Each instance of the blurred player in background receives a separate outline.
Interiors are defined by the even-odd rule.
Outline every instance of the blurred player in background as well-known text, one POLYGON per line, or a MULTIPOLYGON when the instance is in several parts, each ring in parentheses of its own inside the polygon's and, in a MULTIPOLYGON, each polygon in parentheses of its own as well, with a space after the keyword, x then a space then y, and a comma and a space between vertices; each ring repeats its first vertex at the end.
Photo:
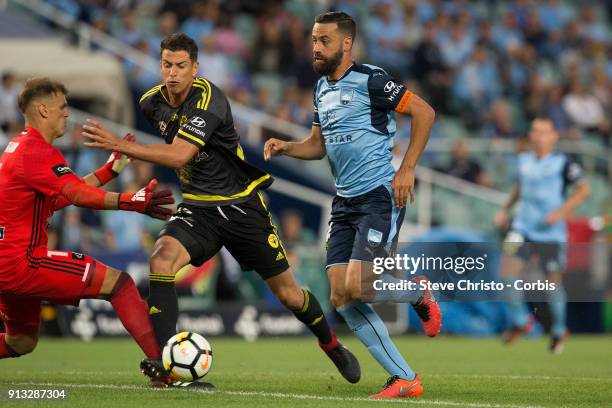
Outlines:
MULTIPOLYGON (((571 214, 573 210, 586 200, 590 194, 590 186, 584 177, 581 166, 563 153, 555 152, 558 135, 552 120, 546 117, 537 117, 532 123, 529 135, 533 150, 518 155, 518 181, 506 205, 496 214, 495 223, 501 228, 506 228, 509 220, 508 212, 518 202, 518 208, 505 241, 511 245, 505 245, 505 254, 502 258, 501 275, 507 279, 514 280, 523 273, 527 261, 534 256, 538 258, 539 264, 547 276, 548 281, 556 283, 556 290, 547 292, 549 306, 552 318, 550 350, 555 353, 561 353, 568 334, 566 326, 566 293, 562 285, 562 275, 566 262, 567 225, 566 220, 571 214), (569 188, 575 188, 571 195, 567 196, 569 188)), ((503 334, 503 341, 508 344, 512 343, 521 335, 530 331, 532 326, 532 317, 527 310, 520 292, 512 291, 512 298, 509 303, 512 327, 503 334)))
MULTIPOLYGON (((419 397, 423 390, 420 377, 412 371, 392 341, 382 320, 370 306, 361 301, 362 268, 367 268, 380 248, 396 245, 408 198, 414 202, 415 166, 427 142, 435 115, 434 111, 427 103, 398 83, 382 69, 375 66, 355 63, 352 57, 352 48, 356 33, 355 21, 348 15, 339 11, 318 15, 312 31, 314 70, 321 75, 314 92, 314 120, 310 137, 300 142, 287 142, 275 139, 268 140, 264 148, 264 156, 267 160, 276 155, 285 155, 305 160, 322 159, 327 154, 338 191, 333 203, 328 242, 326 267, 331 289, 331 301, 348 325, 380 364, 391 376, 380 393, 370 396, 376 398, 419 397), (391 164, 391 150, 396 129, 394 111, 412 116, 412 135, 407 152, 396 174, 391 164)), ((437 335, 440 329, 441 317, 438 305, 429 292, 417 294, 417 301, 413 304, 429 337, 437 335)))
POLYGON ((47 222, 54 211, 71 204, 96 209, 136 211, 167 220, 172 210, 160 206, 174 202, 170 191, 155 192, 156 180, 134 194, 120 194, 96 188, 116 177, 126 164, 128 159, 115 151, 104 166, 82 179, 75 175, 60 152, 51 144, 65 133, 68 115, 65 87, 61 83, 45 78, 34 78, 27 81, 19 97, 19 108, 25 116, 25 130, 9 143, 0 160, 0 292, 0 319, 4 321, 6 333, 0 335, 0 358, 17 357, 31 352, 37 345, 42 301, 78 306, 80 299, 97 298, 109 301, 126 329, 149 358, 159 358, 160 351, 147 310, 147 306, 140 296, 132 278, 126 273, 111 268, 91 257, 80 253, 47 250, 47 222))
MULTIPOLYGON (((161 43, 160 66, 163 83, 144 94, 139 103, 146 117, 164 138, 166 144, 142 145, 123 141, 93 121, 83 127, 85 135, 93 140, 86 145, 123 152, 131 157, 177 169, 184 201, 162 231, 151 258, 149 310, 159 343, 163 346, 167 340, 175 334, 178 316, 178 306, 174 280, 176 272, 188 264, 200 266, 225 246, 245 270, 255 270, 281 302, 318 337, 320 346, 347 380, 354 383, 360 379, 359 362, 336 338, 329 326, 318 301, 310 291, 300 289, 286 258, 287 256, 260 191, 273 183, 270 175, 246 162, 228 101, 221 90, 204 78, 198 78, 197 46, 191 38, 181 32, 167 36, 161 43)), ((158 361, 144 360, 142 371, 156 381, 171 383, 171 378, 158 361)), ((210 387, 210 383, 196 382, 188 386, 210 387)))

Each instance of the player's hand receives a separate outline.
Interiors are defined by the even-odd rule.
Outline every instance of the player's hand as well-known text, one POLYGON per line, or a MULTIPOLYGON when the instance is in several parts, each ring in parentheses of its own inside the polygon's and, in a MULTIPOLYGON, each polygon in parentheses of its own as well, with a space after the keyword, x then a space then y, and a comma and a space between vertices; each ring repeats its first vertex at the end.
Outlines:
MULTIPOLYGON (((123 170, 133 159, 133 158, 122 153, 118 151, 113 151, 107 160, 106 165, 113 173, 115 177, 120 174, 123 170)), ((129 133, 124 136, 123 140, 129 142, 136 142, 136 136, 129 133)))
POLYGON ((547 224, 549 225, 553 225, 566 218, 566 214, 563 210, 559 208, 548 213, 545 219, 547 224))
POLYGON ((91 140, 90 142, 85 142, 84 145, 90 147, 95 147, 110 151, 121 151, 121 145, 123 140, 115 135, 96 121, 92 119, 87 119, 87 124, 83 124, 81 134, 91 140))
POLYGON ((287 150, 288 142, 287 142, 273 138, 267 140, 264 146, 264 158, 266 161, 271 159, 271 157, 285 154, 287 150))
POLYGON ((410 195, 410 203, 414 204, 414 195, 415 173, 414 168, 400 166, 393 179, 392 184, 392 188, 396 205, 399 208, 404 208, 407 204, 408 195, 410 195))
POLYGON ((175 201, 170 190, 156 191, 157 179, 152 179, 149 184, 141 189, 137 192, 132 194, 128 193, 120 194, 118 209, 128 211, 135 211, 146 214, 154 218, 163 220, 167 220, 173 212, 170 208, 163 207, 162 205, 173 204, 175 201))
POLYGON ((494 220, 495 225, 500 229, 502 229, 506 228, 509 222, 508 212, 504 209, 500 209, 495 215, 494 220))

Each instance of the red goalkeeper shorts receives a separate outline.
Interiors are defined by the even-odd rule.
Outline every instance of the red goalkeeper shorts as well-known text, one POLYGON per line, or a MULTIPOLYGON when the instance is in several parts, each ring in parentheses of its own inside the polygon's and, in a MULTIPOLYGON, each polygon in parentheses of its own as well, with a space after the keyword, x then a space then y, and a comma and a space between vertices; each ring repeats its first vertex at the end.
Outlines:
POLYGON ((41 301, 49 301, 54 303, 78 306, 80 299, 98 297, 107 272, 107 266, 91 257, 79 253, 59 251, 47 251, 46 256, 30 257, 26 270, 16 271, 20 283, 17 285, 0 288, 0 319, 4 321, 5 329, 8 335, 34 335, 38 333, 40 322, 41 301))

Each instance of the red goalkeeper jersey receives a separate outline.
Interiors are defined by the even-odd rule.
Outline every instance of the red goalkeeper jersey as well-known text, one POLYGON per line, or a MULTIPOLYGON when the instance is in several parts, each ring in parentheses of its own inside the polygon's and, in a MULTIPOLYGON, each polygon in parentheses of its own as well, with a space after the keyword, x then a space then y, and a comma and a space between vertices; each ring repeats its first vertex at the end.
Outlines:
POLYGON ((80 180, 68 166, 64 157, 56 148, 46 141, 36 129, 27 126, 26 130, 10 141, 0 159, 0 290, 10 284, 20 283, 20 272, 42 255, 46 255, 47 233, 47 223, 53 213, 54 205, 64 185, 71 181, 80 180))

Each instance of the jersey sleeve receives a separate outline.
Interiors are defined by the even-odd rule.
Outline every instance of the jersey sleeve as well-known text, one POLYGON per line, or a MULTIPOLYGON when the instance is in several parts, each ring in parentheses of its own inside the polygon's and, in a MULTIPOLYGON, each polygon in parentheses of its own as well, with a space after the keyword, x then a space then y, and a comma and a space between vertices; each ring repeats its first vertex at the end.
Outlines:
POLYGON ((153 101, 155 93, 159 91, 159 86, 158 86, 151 89, 144 94, 142 96, 139 101, 139 105, 143 114, 147 120, 153 127, 157 129, 156 123, 154 123, 153 114, 154 106, 153 101))
POLYGON ((404 85, 395 81, 393 77, 381 70, 378 70, 369 75, 368 82, 368 89, 371 105, 376 108, 386 110, 392 110, 403 111, 408 105, 413 94, 406 89, 404 85))
POLYGON ((312 125, 321 127, 320 122, 318 109, 317 100, 318 82, 314 89, 313 96, 313 112, 314 112, 312 125))
POLYGON ((222 123, 222 118, 226 117, 228 105, 227 101, 222 93, 209 88, 209 92, 203 91, 200 97, 192 101, 187 112, 187 119, 180 127, 176 136, 194 145, 199 149, 203 148, 219 125, 222 123))
POLYGON ((25 182, 35 189, 49 196, 59 195, 63 187, 68 183, 74 181, 81 182, 81 180, 68 165, 62 154, 50 144, 48 148, 43 148, 39 150, 25 153, 23 157, 24 161, 24 178, 25 182))
POLYGON ((581 165, 576 161, 568 157, 563 170, 563 178, 565 187, 574 186, 580 183, 585 179, 584 173, 581 165))

